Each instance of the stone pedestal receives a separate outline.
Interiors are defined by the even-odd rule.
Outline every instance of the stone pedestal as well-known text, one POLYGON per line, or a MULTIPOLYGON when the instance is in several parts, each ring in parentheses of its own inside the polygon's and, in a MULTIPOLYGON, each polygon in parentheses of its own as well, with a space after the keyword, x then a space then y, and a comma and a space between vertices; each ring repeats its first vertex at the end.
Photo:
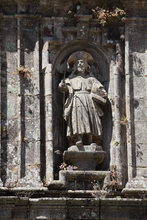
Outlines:
POLYGON ((90 145, 86 145, 88 146, 76 147, 78 146, 73 146, 68 149, 68 151, 65 151, 63 155, 63 159, 66 164, 76 166, 77 168, 77 170, 96 170, 97 165, 102 163, 104 159, 105 155, 105 152, 101 150, 101 147, 96 145, 92 146, 90 145))
POLYGON ((78 170, 95 170, 97 165, 103 162, 104 156, 105 156, 105 152, 104 151, 90 152, 71 152, 65 151, 64 154, 64 160, 67 164, 76 166, 78 170))

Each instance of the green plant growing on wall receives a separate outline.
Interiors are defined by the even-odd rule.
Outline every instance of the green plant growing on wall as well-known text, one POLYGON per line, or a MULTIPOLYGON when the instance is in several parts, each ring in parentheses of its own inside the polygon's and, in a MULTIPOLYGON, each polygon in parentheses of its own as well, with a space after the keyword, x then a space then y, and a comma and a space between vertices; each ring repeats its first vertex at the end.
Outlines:
POLYGON ((128 120, 126 116, 122 116, 122 118, 120 120, 120 124, 123 125, 127 125, 128 124, 128 120))
POLYGON ((113 146, 119 146, 119 142, 118 141, 114 141, 113 144, 113 146))

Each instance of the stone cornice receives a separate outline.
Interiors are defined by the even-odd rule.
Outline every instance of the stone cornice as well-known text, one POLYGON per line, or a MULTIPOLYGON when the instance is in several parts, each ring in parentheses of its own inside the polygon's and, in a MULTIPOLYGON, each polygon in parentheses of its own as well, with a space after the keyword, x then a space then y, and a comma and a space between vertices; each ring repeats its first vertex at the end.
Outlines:
POLYGON ((122 0, 122 2, 125 8, 143 8, 141 9, 147 8, 147 1, 145 0, 122 0))
POLYGON ((147 22, 147 17, 126 17, 125 20, 125 22, 129 22, 133 21, 140 22, 147 22))
POLYGON ((137 25, 142 26, 147 25, 147 17, 128 17, 125 19, 125 23, 128 24, 132 25, 136 25, 139 26, 137 25))

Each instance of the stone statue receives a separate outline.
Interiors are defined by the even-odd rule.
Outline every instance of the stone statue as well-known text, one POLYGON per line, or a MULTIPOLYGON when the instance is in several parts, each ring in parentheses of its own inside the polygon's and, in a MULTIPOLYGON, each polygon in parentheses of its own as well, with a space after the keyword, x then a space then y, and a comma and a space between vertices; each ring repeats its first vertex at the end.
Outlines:
POLYGON ((103 117, 103 113, 100 106, 106 102, 107 94, 103 86, 95 77, 91 71, 91 68, 87 61, 83 59, 78 59, 73 66, 72 73, 68 77, 64 79, 60 82, 59 87, 63 93, 68 94, 68 96, 64 105, 64 118, 67 123, 67 136, 71 145, 76 145, 79 147, 85 145, 89 145, 95 143, 99 145, 101 144, 102 128, 101 121, 100 117, 103 117))

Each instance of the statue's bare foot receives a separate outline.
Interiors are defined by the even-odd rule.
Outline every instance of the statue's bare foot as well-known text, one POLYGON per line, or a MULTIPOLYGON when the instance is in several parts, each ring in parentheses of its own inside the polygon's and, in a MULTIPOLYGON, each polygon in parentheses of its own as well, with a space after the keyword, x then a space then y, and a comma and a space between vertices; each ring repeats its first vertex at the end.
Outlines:
POLYGON ((76 142, 77 147, 82 147, 83 145, 83 144, 82 140, 80 140, 76 142))

